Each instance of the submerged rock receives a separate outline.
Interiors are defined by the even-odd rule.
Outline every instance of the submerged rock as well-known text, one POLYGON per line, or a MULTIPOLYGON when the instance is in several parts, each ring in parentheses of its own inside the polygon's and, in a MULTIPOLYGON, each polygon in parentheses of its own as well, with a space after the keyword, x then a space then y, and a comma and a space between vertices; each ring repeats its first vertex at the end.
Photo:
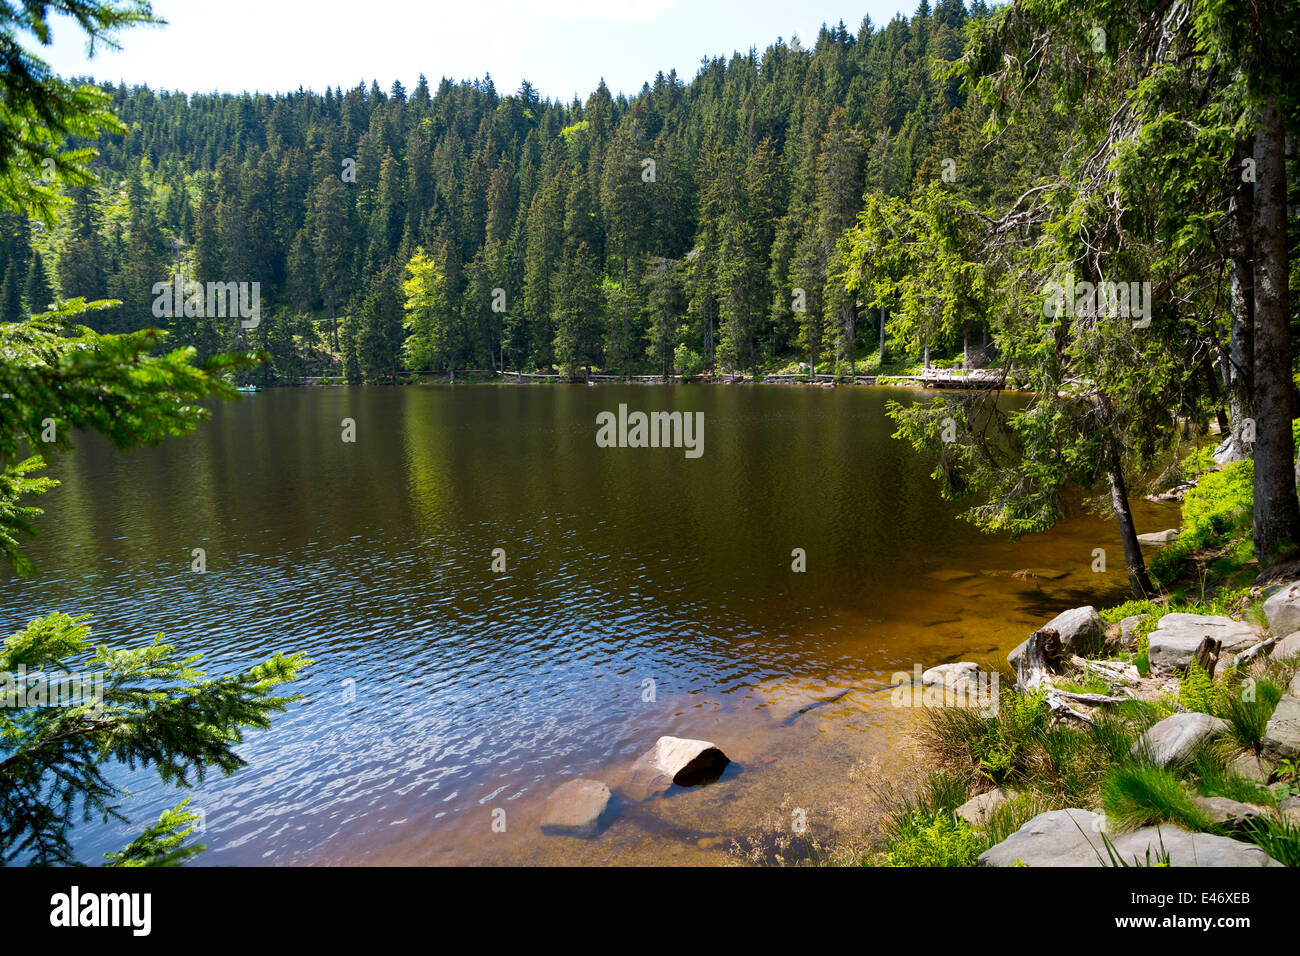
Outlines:
POLYGON ((1230 729, 1226 721, 1201 713, 1178 713, 1162 719, 1146 731, 1133 745, 1132 752, 1135 756, 1144 753, 1156 764, 1162 766, 1185 761, 1215 736, 1230 729))
POLYGON ((1152 675, 1156 677, 1168 677, 1186 668, 1193 659, 1196 649, 1204 638, 1209 637, 1222 642, 1221 655, 1229 655, 1248 648, 1259 640, 1250 625, 1222 616, 1175 613, 1166 615, 1148 637, 1149 657, 1152 675))
POLYGON ((715 745, 707 741, 661 736, 653 748, 641 756, 634 765, 624 788, 633 799, 644 799, 667 790, 673 785, 687 787, 714 782, 720 775, 731 760, 715 745))
POLYGON ((600 819, 608 807, 612 793, 603 782, 579 778, 567 782, 556 788, 548 798, 541 823, 542 833, 587 838, 595 836, 599 829, 600 819))

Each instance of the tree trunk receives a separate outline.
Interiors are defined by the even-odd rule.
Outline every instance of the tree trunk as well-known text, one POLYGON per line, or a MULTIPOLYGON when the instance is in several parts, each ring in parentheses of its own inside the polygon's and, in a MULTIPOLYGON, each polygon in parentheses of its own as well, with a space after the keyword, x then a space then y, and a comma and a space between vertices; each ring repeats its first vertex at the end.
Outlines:
POLYGON ((1227 436, 1230 429, 1229 421, 1224 409, 1221 394, 1219 381, 1214 371, 1213 364, 1208 354, 1204 360, 1203 367, 1207 381, 1208 390, 1215 413, 1221 436, 1227 436))
POLYGON ((1112 504, 1115 511, 1131 589, 1135 599, 1142 600, 1148 598, 1154 591, 1146 570, 1129 508, 1126 484, 1122 473, 1118 470, 1112 469, 1107 473, 1111 488, 1112 504))
POLYGON ((1261 566, 1277 560, 1300 539, 1300 505, 1297 501, 1292 415, 1291 351, 1289 319, 1286 174, 1284 156, 1284 118, 1275 94, 1266 105, 1255 144, 1256 197, 1254 213, 1255 266, 1254 283, 1254 401, 1256 428, 1254 479, 1254 549, 1261 566))
POLYGON ((856 303, 850 303, 848 315, 848 338, 849 356, 851 376, 856 377, 856 340, 857 308, 856 303))
MULTIPOLYGON (((1113 431, 1108 431, 1104 441, 1107 475, 1111 490, 1111 503, 1115 513, 1131 589, 1135 599, 1142 600, 1150 596, 1155 590, 1150 581, 1137 537, 1128 500, 1128 491, 1123 472, 1122 458, 1113 431)), ((1109 397, 1103 395, 1100 401, 1108 421, 1111 417, 1109 397)))
POLYGON ((1254 184, 1245 179, 1246 161, 1253 154, 1253 139, 1238 139, 1233 165, 1234 191, 1229 207, 1230 237, 1234 242, 1230 256, 1230 283, 1229 298, 1231 323, 1227 355, 1221 357, 1231 430, 1230 443, 1224 461, 1241 460, 1253 456, 1253 443, 1243 433, 1246 420, 1252 417, 1252 397, 1254 385, 1254 285, 1253 271, 1254 184))
POLYGON ((879 360, 882 368, 885 360, 886 340, 887 307, 882 304, 880 307, 880 325, 879 348, 879 360))

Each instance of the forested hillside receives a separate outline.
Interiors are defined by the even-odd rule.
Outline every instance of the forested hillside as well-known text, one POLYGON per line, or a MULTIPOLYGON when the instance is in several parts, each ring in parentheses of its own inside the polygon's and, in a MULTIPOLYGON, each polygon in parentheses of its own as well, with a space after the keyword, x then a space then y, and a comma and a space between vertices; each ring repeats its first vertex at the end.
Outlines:
POLYGON ((351 380, 390 381, 400 369, 601 369, 616 373, 766 368, 790 360, 849 363, 871 351, 880 316, 873 303, 845 293, 837 241, 859 214, 865 193, 906 196, 919 179, 935 179, 961 137, 973 138, 981 124, 963 116, 960 81, 945 77, 945 64, 960 57, 968 20, 988 16, 984 4, 923 0, 913 18, 822 29, 812 45, 779 41, 764 51, 705 61, 692 81, 660 73, 634 97, 614 97, 602 82, 584 102, 556 103, 528 85, 502 96, 490 81, 395 84, 276 95, 192 95, 104 85, 129 134, 96 138, 98 184, 66 189, 70 204, 53 234, 30 234, 22 216, 4 213, 4 319, 43 309, 53 296, 120 299, 121 306, 89 317, 101 332, 162 325, 206 356, 236 345, 264 347, 271 355, 262 380, 295 381, 305 374, 345 373, 351 380), (263 310, 255 330, 217 316, 154 316, 154 286, 179 272, 187 282, 258 282, 263 310), (403 285, 414 276, 407 266, 419 253, 427 306, 406 334, 403 285))

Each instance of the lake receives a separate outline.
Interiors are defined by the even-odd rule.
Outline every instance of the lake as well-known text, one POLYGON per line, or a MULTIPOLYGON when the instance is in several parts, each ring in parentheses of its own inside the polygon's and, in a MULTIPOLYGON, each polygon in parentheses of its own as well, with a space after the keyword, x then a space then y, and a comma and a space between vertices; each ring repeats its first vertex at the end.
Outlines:
MULTIPOLYGON (((305 651, 315 663, 291 689, 304 699, 238 748, 249 765, 230 777, 210 776, 190 793, 204 820, 202 864, 715 863, 788 827, 797 809, 816 835, 864 826, 871 783, 913 769, 905 743, 911 712, 889 705, 891 673, 1004 653, 1063 608, 1123 601, 1127 588, 1115 522, 1082 515, 1017 543, 981 535, 941 499, 927 461, 892 436, 885 401, 923 397, 911 390, 761 386, 536 386, 273 389, 219 405, 193 435, 123 455, 91 435, 49 472, 64 483, 45 497, 39 537, 28 547, 37 575, 0 584, 5 634, 44 612, 92 613, 96 640, 139 647, 161 632, 184 653, 202 652, 208 673, 231 673, 280 651, 305 651), (718 782, 642 803, 617 801, 612 822, 593 840, 541 835, 537 823, 550 790, 577 775, 611 784, 664 733, 713 740, 734 760, 718 782), (680 448, 597 447, 597 415, 628 410, 703 412, 704 454, 692 459, 680 448), (1106 548, 1109 571, 1094 574, 1092 550, 1106 548), (192 571, 193 549, 205 550, 206 571, 192 571), (806 571, 792 571, 793 549, 804 549, 806 571), (355 422, 355 442, 343 442, 344 418, 355 422)), ((134 793, 121 807, 131 822, 81 825, 75 842, 83 862, 120 847, 184 796, 142 771, 113 775, 134 793)), ((1177 507, 1134 502, 1140 533, 1177 525, 1177 507)))

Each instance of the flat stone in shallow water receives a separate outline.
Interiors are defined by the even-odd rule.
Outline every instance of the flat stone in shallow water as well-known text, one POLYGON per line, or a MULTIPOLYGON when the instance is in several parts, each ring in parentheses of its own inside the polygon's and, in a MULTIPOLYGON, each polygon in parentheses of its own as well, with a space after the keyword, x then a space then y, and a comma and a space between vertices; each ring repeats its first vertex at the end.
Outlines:
POLYGON ((922 676, 922 683, 926 686, 938 686, 954 688, 962 684, 968 684, 976 680, 979 673, 979 665, 973 662, 957 662, 938 665, 925 671, 922 676))
POLYGON ((1261 741, 1261 753, 1264 758, 1276 764, 1285 759, 1295 759, 1300 756, 1300 697, 1288 695, 1282 697, 1269 720, 1261 741))
POLYGON ((1155 546, 1167 546, 1177 540, 1179 536, 1179 531, 1175 529, 1169 529, 1164 531, 1137 535, 1137 539, 1140 545, 1155 546))
POLYGON ((1228 655, 1245 649, 1258 642, 1258 637, 1250 625, 1222 616, 1175 613, 1164 616, 1148 637, 1149 657, 1152 674, 1157 677, 1171 676, 1189 664, 1202 640, 1207 637, 1222 641, 1221 655, 1228 655))
POLYGON ((1228 730, 1227 722, 1203 713, 1178 713, 1162 719, 1146 731, 1133 745, 1132 752, 1136 756, 1144 751, 1158 765, 1163 766, 1184 761, 1192 757, 1198 748, 1208 743, 1211 738, 1228 730))
MULTIPOLYGON (((980 855, 977 863, 984 866, 1098 867, 1115 865, 1102 839, 1102 817, 1086 809, 1053 810, 1036 816, 1008 838, 980 855)), ((1129 865, 1156 865, 1168 854, 1170 866, 1281 866, 1255 845, 1217 835, 1190 832, 1168 825, 1161 825, 1110 838, 1117 857, 1129 865)))
POLYGON ((602 782, 579 778, 566 782, 555 789, 548 798, 541 825, 542 831, 549 835, 561 835, 579 837, 593 837, 598 830, 600 818, 607 808, 611 797, 610 789, 602 782))

